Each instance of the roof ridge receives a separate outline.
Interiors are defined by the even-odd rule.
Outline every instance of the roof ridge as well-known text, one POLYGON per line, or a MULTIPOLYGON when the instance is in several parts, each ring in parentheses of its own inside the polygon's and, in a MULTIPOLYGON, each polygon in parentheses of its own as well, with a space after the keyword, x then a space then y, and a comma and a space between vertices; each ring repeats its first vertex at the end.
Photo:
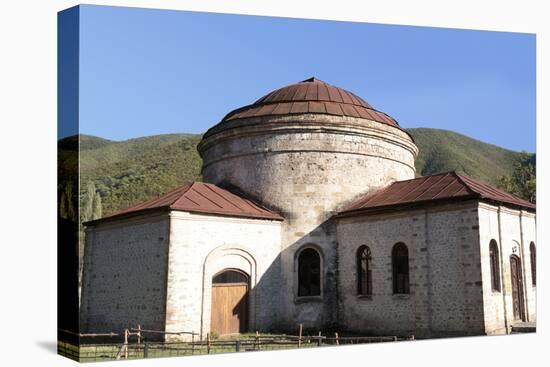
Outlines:
MULTIPOLYGON (((465 187, 470 193, 481 198, 483 198, 483 195, 472 187, 471 186, 468 182, 466 182, 461 174, 454 170, 452 171, 450 171, 465 187)), ((469 177, 467 176, 463 175, 465 176, 463 177, 469 177)))
MULTIPOLYGON (((198 195, 202 197, 213 204, 219 208, 223 210, 224 208, 224 207, 217 203, 213 200, 209 198, 199 191, 195 189, 194 188, 194 192, 198 195)), ((225 200, 227 199, 223 198, 221 198, 225 200)))
POLYGON ((196 205, 198 206, 200 204, 185 196, 198 182, 196 181, 194 181, 190 183, 188 188, 174 201, 168 206, 171 207, 177 204, 181 199, 185 197, 188 200, 192 202, 196 205))
POLYGON ((182 194, 177 196, 177 199, 173 200, 169 205, 171 205, 179 199, 179 197, 189 190, 189 188, 195 183, 193 182, 179 186, 174 189, 167 192, 156 197, 129 207, 126 210, 130 209, 136 206, 144 206, 148 204, 153 203, 161 199, 177 193, 183 190, 182 194))
MULTIPOLYGON (((461 180, 466 181, 470 181, 477 185, 481 186, 485 189, 491 193, 495 195, 502 195, 511 199, 518 202, 522 202, 526 203, 533 204, 526 200, 518 197, 510 193, 495 187, 487 183, 477 180, 466 175, 461 175, 457 173, 461 180)), ((494 199, 486 195, 479 193, 480 196, 485 198, 494 199)))
MULTIPOLYGON (((485 183, 480 182, 464 174, 458 173, 460 172, 455 172, 455 174, 458 178, 467 188, 468 189, 472 191, 482 198, 487 198, 487 196, 480 192, 476 188, 472 186, 471 182, 475 183, 474 184, 482 186, 490 189, 494 189, 493 188, 492 186, 485 183)), ((509 195, 508 193, 505 194, 509 195)))
MULTIPOLYGON (((235 207, 240 210, 244 210, 244 208, 232 202, 225 197, 221 194, 212 188, 212 186, 217 188, 217 186, 209 184, 207 184, 206 187, 209 190, 217 196, 227 202, 234 207, 235 207)), ((228 190, 223 190, 226 191, 230 194, 240 199, 242 199, 242 198, 232 193, 228 190)))
MULTIPOLYGON (((453 197, 462 190, 465 186, 453 173, 455 171, 451 171, 447 173, 449 174, 447 175, 455 176, 455 178, 450 183, 445 186, 438 192, 434 195, 433 194, 433 199, 435 200, 439 199, 439 195, 440 195, 444 192, 451 187, 452 187, 453 183, 457 182, 460 184, 458 188, 448 194, 451 197, 453 197)), ((466 191, 469 192, 468 188, 466 187, 466 191)))

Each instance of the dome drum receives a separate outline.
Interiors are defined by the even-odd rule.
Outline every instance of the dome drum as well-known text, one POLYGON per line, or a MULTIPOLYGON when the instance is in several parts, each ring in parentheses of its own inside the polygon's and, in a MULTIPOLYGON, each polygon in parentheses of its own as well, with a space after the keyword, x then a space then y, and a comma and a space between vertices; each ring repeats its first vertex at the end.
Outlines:
POLYGON ((310 222, 321 222, 334 211, 366 192, 382 187, 394 181, 415 178, 414 163, 418 150, 408 133, 401 129, 395 120, 376 110, 364 100, 349 92, 312 78, 272 92, 261 98, 251 105, 236 110, 226 115, 222 121, 207 132, 198 146, 198 150, 203 159, 203 180, 214 184, 229 185, 249 193, 266 204, 285 213, 290 217, 299 218, 301 207, 311 205, 311 194, 315 193, 314 203, 318 204, 318 216, 310 222), (328 105, 339 106, 339 114, 326 113, 328 105), (309 109, 317 104, 325 106, 325 110, 313 111, 309 109), (285 105, 287 113, 275 113, 285 105), (368 118, 362 117, 358 111, 367 111, 368 118), (303 200, 303 206, 295 205, 303 200))

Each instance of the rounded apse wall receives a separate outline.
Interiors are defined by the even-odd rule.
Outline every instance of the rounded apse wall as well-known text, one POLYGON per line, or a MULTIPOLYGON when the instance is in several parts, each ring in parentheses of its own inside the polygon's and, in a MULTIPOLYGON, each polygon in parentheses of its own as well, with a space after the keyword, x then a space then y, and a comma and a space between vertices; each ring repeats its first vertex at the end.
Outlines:
POLYGON ((296 115, 266 116, 235 120, 218 125, 208 132, 197 147, 203 159, 202 173, 204 181, 239 190, 272 208, 280 211, 289 220, 304 215, 323 220, 358 197, 395 181, 415 178, 414 163, 418 150, 410 136, 400 128, 361 118, 316 114, 296 115))

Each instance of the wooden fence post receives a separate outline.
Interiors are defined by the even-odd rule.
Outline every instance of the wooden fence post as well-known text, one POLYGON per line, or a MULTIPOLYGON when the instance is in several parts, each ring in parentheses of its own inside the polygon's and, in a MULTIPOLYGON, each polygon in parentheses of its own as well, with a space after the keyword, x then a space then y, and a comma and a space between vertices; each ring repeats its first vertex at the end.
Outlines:
POLYGON ((236 352, 240 352, 241 341, 238 339, 237 341, 236 339, 235 350, 236 352))
POLYGON ((147 344, 145 341, 144 346, 143 358, 148 358, 148 351, 149 347, 148 342, 147 344))
POLYGON ((207 333, 207 354, 210 354, 210 333, 207 333))
POLYGON ((193 330, 192 333, 192 340, 191 347, 192 355, 194 355, 194 351, 195 347, 194 342, 194 338, 195 334, 193 330))
POLYGON ((338 333, 336 331, 335 333, 335 339, 336 345, 339 345, 338 333))
POLYGON ((300 323, 299 326, 299 331, 298 348, 302 347, 301 346, 301 343, 303 327, 303 324, 300 323))
POLYGON ((128 358, 128 338, 129 330, 127 329, 125 329, 124 338, 124 354, 126 361, 128 358))
POLYGON ((260 332, 256 331, 255 342, 255 346, 254 350, 255 349, 259 350, 260 348, 259 333, 260 332))
POLYGON ((321 346, 322 344, 321 331, 319 331, 318 336, 318 346, 321 346))
POLYGON ((141 339, 141 327, 139 323, 137 326, 137 347, 138 351, 140 349, 141 339))

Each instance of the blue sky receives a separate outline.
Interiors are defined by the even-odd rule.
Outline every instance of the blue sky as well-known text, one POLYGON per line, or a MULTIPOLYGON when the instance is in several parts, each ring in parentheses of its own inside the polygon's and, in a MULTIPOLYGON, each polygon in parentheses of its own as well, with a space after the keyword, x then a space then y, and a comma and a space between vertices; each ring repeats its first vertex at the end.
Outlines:
POLYGON ((403 127, 426 127, 447 129, 514 150, 535 151, 535 35, 328 21, 245 16, 99 6, 81 6, 80 12, 79 115, 81 133, 117 140, 156 134, 182 132, 201 133, 216 123, 229 111, 252 102, 273 89, 314 76, 331 84, 351 91, 367 100, 370 104, 396 118, 403 127))

